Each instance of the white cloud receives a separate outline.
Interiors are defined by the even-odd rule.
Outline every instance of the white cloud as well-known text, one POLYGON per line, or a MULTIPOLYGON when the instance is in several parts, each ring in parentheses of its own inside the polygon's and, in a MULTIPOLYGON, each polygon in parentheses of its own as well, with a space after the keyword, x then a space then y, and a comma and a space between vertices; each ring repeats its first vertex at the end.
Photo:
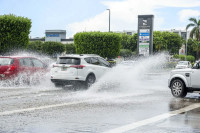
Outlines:
POLYGON ((196 10, 187 9, 183 10, 182 10, 178 13, 180 17, 180 21, 185 22, 186 20, 187 22, 190 17, 199 17, 200 15, 200 11, 196 10))
MULTIPOLYGON (((149 14, 153 14, 155 15, 155 19, 154 21, 156 26, 155 29, 161 29, 160 26, 164 23, 164 19, 163 17, 158 15, 160 13, 155 10, 160 8, 167 7, 186 7, 184 8, 196 7, 200 6, 200 1, 198 0, 126 0, 122 1, 106 1, 102 2, 107 8, 111 10, 111 31, 133 30, 137 30, 137 20, 138 22, 137 16, 140 15, 149 14)), ((67 26, 67 30, 70 30, 73 35, 77 32, 88 31, 108 31, 108 11, 105 10, 103 13, 99 14, 94 17, 83 21, 70 24, 67 26)), ((181 18, 184 18, 184 15, 182 15, 181 18)))

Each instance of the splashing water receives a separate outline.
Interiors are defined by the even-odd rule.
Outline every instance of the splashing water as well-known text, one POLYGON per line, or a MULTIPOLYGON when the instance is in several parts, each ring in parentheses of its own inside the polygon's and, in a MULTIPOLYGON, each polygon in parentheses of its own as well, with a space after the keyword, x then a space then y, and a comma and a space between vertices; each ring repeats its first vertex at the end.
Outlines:
MULTIPOLYGON (((37 72, 39 73, 34 73, 33 75, 29 76, 22 75, 20 74, 15 78, 0 81, 0 88, 31 88, 38 89, 39 87, 40 91, 42 89, 47 89, 54 88, 54 85, 51 83, 50 78, 50 73, 48 72, 44 74, 45 73, 41 73, 37 72), (29 84, 25 83, 24 81, 25 79, 29 79, 29 84)), ((8 56, 12 56, 27 57, 34 57, 41 60, 44 63, 48 66, 47 70, 49 71, 52 66, 52 65, 56 60, 49 57, 45 55, 33 52, 15 52, 17 53, 8 54, 8 56)))
POLYGON ((129 67, 121 65, 118 65, 109 71, 97 82, 91 87, 87 91, 85 95, 85 96, 100 97, 107 97, 117 95, 115 96, 130 95, 128 94, 135 95, 140 95, 152 93, 156 90, 168 90, 167 87, 168 71, 165 67, 165 66, 168 61, 168 55, 166 54, 159 54, 143 59, 137 60, 134 64, 134 65, 129 67))

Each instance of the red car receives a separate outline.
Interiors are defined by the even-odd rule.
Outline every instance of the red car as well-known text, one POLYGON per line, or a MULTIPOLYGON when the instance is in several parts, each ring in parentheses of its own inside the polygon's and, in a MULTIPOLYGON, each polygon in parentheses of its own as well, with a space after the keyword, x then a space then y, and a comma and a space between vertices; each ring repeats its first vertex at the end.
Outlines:
POLYGON ((0 80, 3 80, 16 78, 20 76, 24 78, 22 79, 26 81, 27 82, 31 82, 29 81, 31 76, 36 74, 37 73, 38 78, 42 75, 39 75, 47 72, 47 65, 46 65, 40 60, 36 58, 32 57, 25 57, 7 56, 0 56, 0 80))

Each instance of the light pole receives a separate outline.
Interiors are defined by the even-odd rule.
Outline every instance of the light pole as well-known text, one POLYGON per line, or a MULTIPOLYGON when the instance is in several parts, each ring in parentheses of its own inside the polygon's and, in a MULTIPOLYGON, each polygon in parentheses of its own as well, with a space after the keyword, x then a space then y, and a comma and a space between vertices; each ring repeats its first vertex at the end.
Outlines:
POLYGON ((109 33, 110 31, 110 9, 106 9, 109 11, 109 33))
POLYGON ((187 28, 186 30, 186 40, 185 53, 185 61, 187 61, 187 28))

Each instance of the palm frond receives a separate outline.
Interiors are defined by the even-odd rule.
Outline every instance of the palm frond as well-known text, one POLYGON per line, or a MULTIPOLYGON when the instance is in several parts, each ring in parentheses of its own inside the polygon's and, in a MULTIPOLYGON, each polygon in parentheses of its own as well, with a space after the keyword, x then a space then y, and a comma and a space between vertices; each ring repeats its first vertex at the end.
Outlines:
POLYGON ((198 25, 197 20, 196 18, 189 18, 189 21, 193 22, 195 25, 198 25))
POLYGON ((186 26, 186 30, 191 27, 195 26, 195 24, 191 23, 186 26))

